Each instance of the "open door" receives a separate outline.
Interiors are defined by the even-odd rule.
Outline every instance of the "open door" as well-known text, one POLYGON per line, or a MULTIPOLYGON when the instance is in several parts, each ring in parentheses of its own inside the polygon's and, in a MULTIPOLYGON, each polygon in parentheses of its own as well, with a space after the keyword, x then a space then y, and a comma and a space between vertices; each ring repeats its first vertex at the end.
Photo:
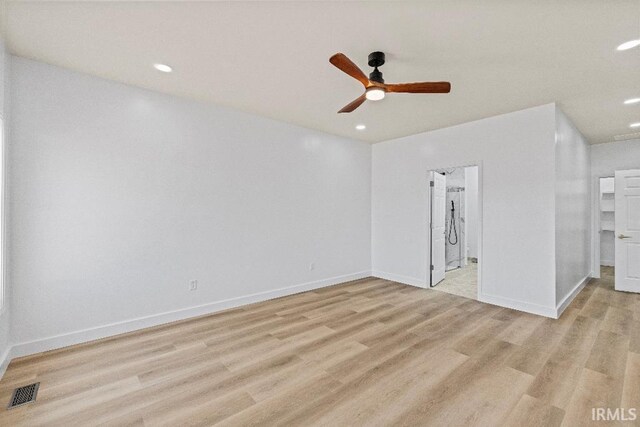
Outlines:
POLYGON ((445 256, 445 243, 446 203, 446 176, 435 172, 431 172, 430 192, 431 194, 430 236, 431 246, 431 267, 430 286, 435 286, 445 278, 446 261, 445 256))
POLYGON ((615 289, 621 291, 640 292, 640 170, 627 170, 625 171, 616 171, 615 176, 615 289))

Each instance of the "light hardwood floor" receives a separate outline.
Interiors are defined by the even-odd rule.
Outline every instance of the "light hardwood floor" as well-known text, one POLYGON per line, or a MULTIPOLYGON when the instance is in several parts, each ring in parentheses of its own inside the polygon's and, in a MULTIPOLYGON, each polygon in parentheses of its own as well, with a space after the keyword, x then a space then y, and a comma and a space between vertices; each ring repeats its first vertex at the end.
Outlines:
POLYGON ((424 290, 377 279, 363 280, 260 303, 212 315, 14 360, 0 383, 0 424, 4 426, 37 425, 85 426, 102 425, 312 425, 443 425, 582 426, 591 424, 592 407, 640 408, 640 295, 614 292, 609 270, 605 277, 588 285, 558 321, 485 304, 434 290, 424 290), (36 403, 10 410, 4 409, 14 387, 40 380, 41 384, 36 403))

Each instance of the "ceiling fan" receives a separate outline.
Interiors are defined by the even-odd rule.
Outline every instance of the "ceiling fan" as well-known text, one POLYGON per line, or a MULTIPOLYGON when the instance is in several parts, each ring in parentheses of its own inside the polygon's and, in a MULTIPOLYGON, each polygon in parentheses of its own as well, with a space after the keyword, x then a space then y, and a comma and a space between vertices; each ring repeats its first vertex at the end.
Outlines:
POLYGON ((385 54, 382 52, 372 52, 368 57, 368 65, 374 68, 368 78, 358 66, 354 63, 345 55, 341 53, 337 53, 330 58, 330 63, 339 69, 363 84, 365 88, 365 93, 341 109, 338 113, 348 113, 353 111, 361 105, 366 100, 376 101, 384 98, 386 93, 449 93, 452 85, 448 82, 422 82, 410 83, 388 84, 384 83, 383 74, 377 69, 385 63, 385 54))

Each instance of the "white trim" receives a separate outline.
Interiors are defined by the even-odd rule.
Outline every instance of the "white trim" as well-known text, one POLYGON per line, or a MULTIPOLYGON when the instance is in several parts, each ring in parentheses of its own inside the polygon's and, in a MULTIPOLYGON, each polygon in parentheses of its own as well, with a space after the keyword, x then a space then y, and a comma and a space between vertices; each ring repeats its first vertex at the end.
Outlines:
POLYGON ((407 285, 423 288, 429 288, 427 281, 421 279, 404 276, 392 273, 383 272, 377 271, 372 271, 371 276, 378 278, 395 282, 407 285))
POLYGON ((615 261, 613 260, 605 260, 601 259, 600 263, 600 267, 601 266, 615 267, 615 261))
POLYGON ((0 114, 0 162, 1 166, 0 177, 1 180, 0 185, 0 318, 8 311, 9 300, 8 283, 7 277, 8 245, 6 218, 6 209, 8 205, 6 199, 8 196, 7 186, 8 178, 7 157, 8 125, 3 114, 0 114))
POLYGON ((8 346, 8 347, 5 351, 0 360, 0 379, 2 378, 12 358, 11 355, 11 350, 12 350, 11 346, 8 346))
POLYGON ((593 273, 589 273, 588 275, 584 277, 562 301, 557 305, 556 310, 556 318, 559 318, 560 316, 573 300, 586 285, 591 279, 593 273))
POLYGON ((354 273, 277 289, 214 302, 202 305, 114 323, 27 342, 14 344, 10 351, 10 359, 69 346, 150 327, 199 316, 210 314, 227 309, 289 295, 360 279, 372 276, 370 270, 354 273))
POLYGON ((480 299, 483 294, 483 286, 484 280, 483 276, 484 272, 483 264, 484 256, 483 251, 484 207, 484 177, 483 179, 484 170, 483 161, 477 161, 476 165, 478 169, 477 208, 477 256, 477 298, 480 299))
POLYGON ((485 303, 496 305, 503 307, 525 312, 551 318, 557 318, 557 311, 555 307, 549 307, 540 305, 493 295, 482 294, 484 295, 479 296, 479 301, 485 303))

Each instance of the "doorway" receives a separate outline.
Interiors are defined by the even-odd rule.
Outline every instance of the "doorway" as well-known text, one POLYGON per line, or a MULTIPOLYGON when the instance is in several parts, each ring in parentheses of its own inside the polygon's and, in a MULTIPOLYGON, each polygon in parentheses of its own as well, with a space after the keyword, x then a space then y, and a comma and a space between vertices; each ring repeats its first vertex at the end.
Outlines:
POLYGON ((464 166, 430 171, 430 266, 430 286, 441 291, 472 299, 478 299, 478 273, 480 230, 479 185, 479 168, 475 166, 464 166))
POLYGON ((600 267, 606 267, 613 269, 615 263, 615 241, 614 237, 615 233, 615 178, 612 176, 608 177, 603 177, 599 178, 598 204, 599 231, 599 235, 600 267))

